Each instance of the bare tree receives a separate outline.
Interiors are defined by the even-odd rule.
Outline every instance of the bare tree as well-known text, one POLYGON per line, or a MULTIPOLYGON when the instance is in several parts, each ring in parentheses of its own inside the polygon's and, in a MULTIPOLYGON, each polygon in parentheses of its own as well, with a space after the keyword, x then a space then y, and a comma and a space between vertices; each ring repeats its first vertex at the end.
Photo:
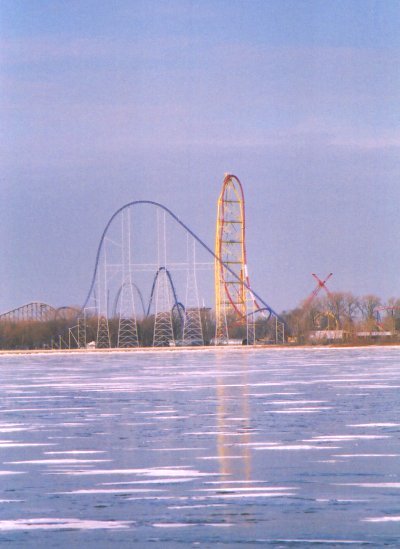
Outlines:
POLYGON ((370 321, 375 319, 375 311, 377 307, 381 306, 381 299, 373 294, 363 296, 359 299, 359 303, 358 305, 362 315, 364 321, 370 321))

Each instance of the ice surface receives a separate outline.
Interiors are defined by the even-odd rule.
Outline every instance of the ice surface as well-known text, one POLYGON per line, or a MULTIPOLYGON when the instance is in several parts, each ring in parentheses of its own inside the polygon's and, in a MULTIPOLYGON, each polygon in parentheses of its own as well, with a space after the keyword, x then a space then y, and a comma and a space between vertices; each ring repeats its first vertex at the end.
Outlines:
POLYGON ((184 351, 29 355, 0 357, 0 505, 0 544, 28 548, 44 547, 97 549, 130 546, 175 549, 182 547, 306 547, 319 546, 398 546, 400 531, 398 500, 400 492, 400 439, 399 435, 400 383, 399 351, 398 347, 355 349, 222 349, 190 352, 184 351))

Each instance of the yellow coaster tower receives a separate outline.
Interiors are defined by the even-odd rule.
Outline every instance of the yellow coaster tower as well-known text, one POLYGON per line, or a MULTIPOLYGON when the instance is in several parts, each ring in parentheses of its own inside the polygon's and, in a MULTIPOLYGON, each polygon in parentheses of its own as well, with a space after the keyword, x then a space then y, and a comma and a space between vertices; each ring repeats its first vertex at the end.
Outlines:
POLYGON ((245 241, 245 204, 242 186, 238 178, 231 174, 225 174, 221 192, 218 201, 215 248, 215 255, 219 258, 215 260, 215 276, 216 344, 226 344, 229 340, 229 326, 245 325, 249 328, 247 332, 247 342, 251 343, 254 338, 254 332, 248 322, 255 323, 252 314, 255 304, 253 295, 244 284, 249 288, 245 241))

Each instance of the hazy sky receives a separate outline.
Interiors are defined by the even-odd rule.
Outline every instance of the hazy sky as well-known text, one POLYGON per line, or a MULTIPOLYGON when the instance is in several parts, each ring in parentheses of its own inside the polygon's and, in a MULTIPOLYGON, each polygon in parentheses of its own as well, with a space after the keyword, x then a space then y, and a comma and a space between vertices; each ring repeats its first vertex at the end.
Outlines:
POLYGON ((133 199, 151 199, 164 203, 213 246, 216 203, 225 171, 236 174, 243 183, 247 201, 249 271, 254 288, 277 311, 293 307, 313 290, 312 272, 323 276, 332 271, 331 290, 400 297, 400 130, 400 0, 203 0, 199 1, 73 0, 0 0, 0 105, 1 113, 0 312, 38 299, 56 306, 82 303, 89 285, 97 244, 106 221, 119 206, 133 199))

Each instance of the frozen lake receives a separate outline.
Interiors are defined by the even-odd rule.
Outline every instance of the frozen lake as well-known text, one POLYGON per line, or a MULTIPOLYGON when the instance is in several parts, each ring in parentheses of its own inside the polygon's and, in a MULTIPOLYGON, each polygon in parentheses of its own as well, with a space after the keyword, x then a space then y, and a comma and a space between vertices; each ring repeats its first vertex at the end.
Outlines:
POLYGON ((369 348, 361 349, 324 349, 220 350, 110 354, 0 356, 0 545, 13 548, 100 548, 136 546, 140 548, 229 547, 285 547, 400 546, 400 348, 369 348))

